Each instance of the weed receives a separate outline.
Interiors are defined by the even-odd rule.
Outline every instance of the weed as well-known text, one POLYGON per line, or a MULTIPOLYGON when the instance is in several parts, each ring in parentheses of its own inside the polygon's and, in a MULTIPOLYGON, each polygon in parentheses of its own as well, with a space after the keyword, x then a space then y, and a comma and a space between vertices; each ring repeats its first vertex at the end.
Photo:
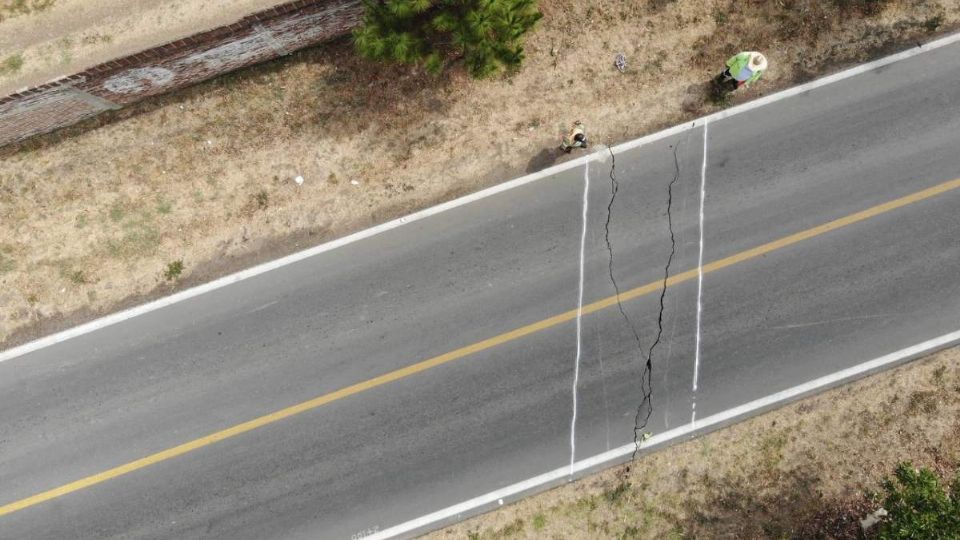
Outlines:
POLYGON ((269 194, 264 190, 260 190, 254 197, 258 210, 263 210, 267 208, 269 204, 269 194))
POLYGON ((533 528, 538 531, 543 529, 546 525, 547 520, 545 515, 542 513, 538 513, 533 516, 532 524, 533 528))
POLYGON ((641 537, 639 528, 635 526, 627 526, 618 538, 622 540, 640 539, 641 537))
POLYGON ((11 17, 19 15, 24 15, 45 10, 53 5, 56 0, 9 0, 0 5, 0 22, 6 17, 11 17))
POLYGON ((113 36, 106 34, 94 34, 83 37, 81 41, 84 45, 92 45, 100 43, 111 43, 113 40, 113 36))
POLYGON ((718 6, 712 12, 714 21, 717 26, 723 26, 727 21, 727 12, 718 6))
POLYGON ((500 529, 499 534, 505 537, 508 537, 516 535, 522 532, 524 528, 524 521, 518 517, 517 519, 500 529))
MULTIPOLYGON (((154 225, 148 212, 143 214, 122 224, 123 233, 119 239, 113 238, 105 242, 109 256, 125 258, 132 258, 146 256, 154 253, 161 242, 161 235, 154 225)), ((114 219, 113 214, 110 219, 114 219)))
POLYGON ((24 63, 22 56, 19 54, 9 56, 1 62, 0 63, 0 76, 12 75, 18 73, 22 67, 24 63))
POLYGON ((75 270, 68 274, 69 279, 73 284, 80 285, 88 283, 87 278, 82 270, 75 270))
POLYGON ((596 498, 593 496, 589 496, 578 499, 575 504, 576 509, 580 511, 592 512, 592 511, 596 510, 597 506, 596 498))
POLYGON ((164 276, 166 280, 171 281, 177 279, 181 275, 184 268, 183 260, 177 260, 167 264, 166 270, 164 272, 164 276))
POLYGON ((763 456, 763 464, 767 470, 773 470, 779 465, 783 458, 782 452, 788 441, 786 432, 782 432, 766 437, 760 442, 760 449, 763 456))
POLYGON ((39 300, 38 296, 35 294, 29 294, 26 299, 28 303, 32 305, 37 303, 39 300))
POLYGON ((124 216, 124 210, 123 206, 119 203, 115 203, 109 210, 109 216, 110 220, 116 223, 120 222, 124 216))
POLYGON ((87 293, 88 301, 92 302, 96 301, 97 297, 96 291, 92 289, 91 289, 87 291, 87 293))
POLYGON ((938 407, 936 392, 930 391, 913 391, 910 396, 907 403, 905 413, 910 416, 914 416, 921 412, 931 414, 937 411, 938 407))
POLYGON ((943 24, 944 20, 943 14, 939 14, 922 21, 921 26, 928 32, 934 32, 943 24))
POLYGON ((163 215, 170 214, 172 210, 172 202, 168 200, 163 198, 162 196, 158 196, 157 201, 157 207, 156 209, 158 213, 163 215))
POLYGON ((943 386, 945 379, 945 375, 947 367, 944 365, 939 365, 933 372, 932 377, 932 381, 938 386, 943 386))
POLYGON ((81 213, 76 216, 75 221, 75 226, 78 230, 84 228, 87 224, 87 218, 85 213, 81 213))
POLYGON ((865 16, 871 16, 879 13, 891 0, 833 0, 833 4, 842 12, 848 13, 852 12, 861 14, 865 16))
POLYGON ((630 486, 630 482, 620 482, 613 490, 604 490, 603 496, 609 503, 616 504, 620 503, 629 490, 630 486))
POLYGON ((7 256, 0 252, 0 275, 13 270, 16 268, 16 262, 11 258, 7 256))

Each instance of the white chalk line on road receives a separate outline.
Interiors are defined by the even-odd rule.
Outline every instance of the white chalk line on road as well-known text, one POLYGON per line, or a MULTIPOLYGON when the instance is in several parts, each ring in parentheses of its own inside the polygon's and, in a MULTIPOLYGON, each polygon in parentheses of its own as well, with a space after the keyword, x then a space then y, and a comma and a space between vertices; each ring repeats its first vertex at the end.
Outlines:
MULTIPOLYGON (((0 352, 0 362, 6 361, 177 303, 344 246, 441 213, 557 174, 582 165, 598 157, 591 154, 458 198, 287 256, 252 267, 144 304, 105 316, 68 329, 0 352)), ((931 42, 794 87, 682 124, 612 147, 614 153, 623 152, 688 130, 754 109, 924 53, 959 42, 960 32, 931 42)))
POLYGON ((708 150, 708 123, 703 124, 703 140, 701 178, 699 200, 699 245, 696 306, 695 353, 693 378, 692 383, 691 424, 695 424, 696 416, 696 404, 701 347, 702 307, 703 273, 704 238, 704 225, 705 185, 708 150))
MULTIPOLYGON (((654 435, 642 443, 642 449, 650 450, 685 437, 692 437, 699 432, 719 427, 734 420, 740 420, 792 400, 854 379, 886 367, 918 357, 960 342, 960 329, 869 361, 836 372, 700 419, 695 425, 688 424, 654 435)), ((637 446, 631 442, 617 448, 502 488, 407 522, 385 529, 364 539, 369 540, 381 540, 425 532, 447 521, 454 521, 503 504, 500 500, 518 499, 541 488, 559 484, 570 479, 571 474, 583 474, 620 460, 632 454, 637 446)))
POLYGON ((577 398, 578 384, 582 351, 582 317, 584 281, 585 248, 588 223, 588 208, 590 181, 589 172, 589 161, 584 165, 584 186, 582 208, 582 229, 579 258, 578 310, 576 320, 576 345, 575 366, 572 390, 572 397, 573 411, 570 432, 570 475, 574 473, 573 467, 575 462, 577 406, 577 398))

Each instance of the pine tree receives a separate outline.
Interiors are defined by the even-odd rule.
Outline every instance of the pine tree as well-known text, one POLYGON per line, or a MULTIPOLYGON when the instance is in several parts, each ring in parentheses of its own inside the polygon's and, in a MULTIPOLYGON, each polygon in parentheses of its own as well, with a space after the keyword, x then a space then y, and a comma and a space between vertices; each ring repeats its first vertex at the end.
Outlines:
POLYGON ((504 67, 511 68, 519 66, 524 58, 521 38, 542 16, 533 0, 363 0, 366 9, 362 25, 353 34, 355 45, 360 54, 370 59, 411 64, 423 64, 430 73, 439 73, 451 59, 462 58, 469 73, 478 79, 487 76, 504 67))

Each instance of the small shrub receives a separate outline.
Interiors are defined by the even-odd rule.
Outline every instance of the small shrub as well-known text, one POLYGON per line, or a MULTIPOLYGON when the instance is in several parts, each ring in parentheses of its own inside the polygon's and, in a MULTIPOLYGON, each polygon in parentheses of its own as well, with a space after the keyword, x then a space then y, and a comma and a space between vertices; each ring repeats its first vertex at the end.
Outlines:
POLYGON ((69 273, 69 278, 72 283, 78 285, 85 284, 87 283, 87 279, 83 271, 84 270, 76 270, 69 273))
POLYGON ((960 471, 949 485, 949 491, 942 485, 934 472, 926 468, 917 469, 909 462, 901 462, 896 468, 893 479, 887 478, 882 485, 884 492, 883 507, 889 514, 880 525, 877 536, 882 540, 899 540, 927 538, 932 539, 949 539, 960 538, 960 471))
POLYGON ((944 20, 943 14, 939 14, 929 18, 922 22, 921 25, 927 32, 934 32, 943 24, 944 20))
POLYGON ((168 263, 166 270, 164 272, 164 277, 169 281, 175 280, 181 275, 184 268, 183 260, 177 260, 172 262, 168 263))

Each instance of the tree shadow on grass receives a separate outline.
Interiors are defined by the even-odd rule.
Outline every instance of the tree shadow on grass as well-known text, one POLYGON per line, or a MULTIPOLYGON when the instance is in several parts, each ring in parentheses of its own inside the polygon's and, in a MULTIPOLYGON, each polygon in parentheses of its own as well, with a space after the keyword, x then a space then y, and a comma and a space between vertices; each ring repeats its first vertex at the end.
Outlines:
POLYGON ((820 489, 821 481, 812 471, 795 469, 790 471, 778 471, 773 474, 745 475, 741 478, 727 478, 716 479, 706 476, 698 480, 703 484, 708 494, 706 501, 688 500, 683 511, 687 517, 676 524, 689 537, 738 538, 863 539, 858 520, 875 509, 865 497, 855 497, 849 500, 836 500, 825 497, 820 489))

